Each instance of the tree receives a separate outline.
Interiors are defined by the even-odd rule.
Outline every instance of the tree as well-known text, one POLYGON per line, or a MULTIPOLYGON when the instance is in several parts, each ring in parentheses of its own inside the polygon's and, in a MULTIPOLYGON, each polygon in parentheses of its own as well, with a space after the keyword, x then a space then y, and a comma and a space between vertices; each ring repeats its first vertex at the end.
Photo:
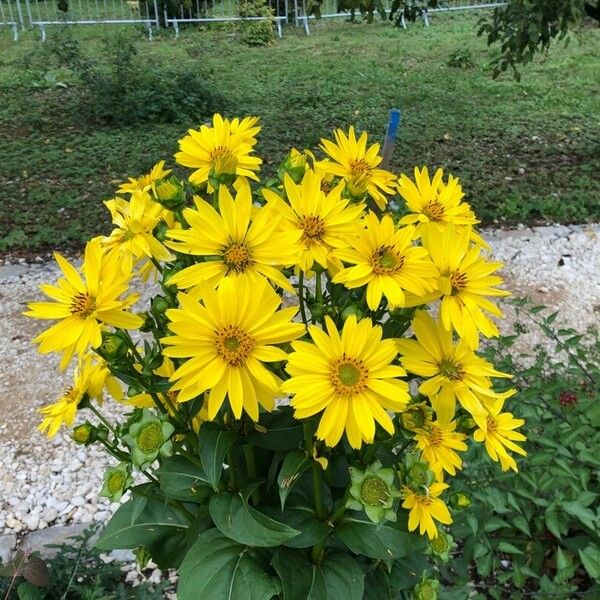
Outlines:
POLYGON ((517 66, 529 63, 536 53, 547 51, 553 40, 561 40, 571 31, 577 28, 586 16, 600 22, 600 0, 509 0, 507 5, 495 9, 492 15, 481 19, 478 35, 487 35, 488 46, 499 42, 501 46, 500 56, 494 60, 494 78, 511 67, 516 78, 521 78, 517 66))

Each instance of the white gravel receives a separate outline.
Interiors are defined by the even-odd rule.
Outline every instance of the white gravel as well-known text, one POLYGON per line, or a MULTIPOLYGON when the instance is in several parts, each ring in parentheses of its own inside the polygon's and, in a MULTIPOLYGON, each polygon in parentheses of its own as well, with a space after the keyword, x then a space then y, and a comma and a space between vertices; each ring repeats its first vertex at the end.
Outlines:
MULTIPOLYGON (((49 442, 35 430, 38 421, 37 408, 59 396, 63 388, 69 385, 69 375, 58 374, 56 357, 38 355, 30 340, 44 325, 21 316, 26 301, 38 297, 37 284, 55 279, 57 269, 52 263, 38 262, 30 265, 21 260, 21 264, 0 266, 0 374, 0 505, 0 534, 19 533, 44 528, 54 524, 84 523, 92 520, 105 521, 117 506, 98 496, 104 468, 114 460, 95 447, 83 448, 71 442, 66 431, 49 442)), ((495 257, 507 263, 504 272, 508 288, 518 295, 528 294, 536 301, 561 311, 556 323, 582 330, 597 323, 600 315, 600 225, 561 227, 523 228, 513 231, 488 230, 483 234, 492 244, 495 257)), ((110 414, 118 414, 123 409, 107 402, 104 409, 110 414)), ((510 329, 510 310, 506 310, 508 318, 503 328, 510 329)), ((540 340, 533 337, 528 341, 532 346, 540 340)))

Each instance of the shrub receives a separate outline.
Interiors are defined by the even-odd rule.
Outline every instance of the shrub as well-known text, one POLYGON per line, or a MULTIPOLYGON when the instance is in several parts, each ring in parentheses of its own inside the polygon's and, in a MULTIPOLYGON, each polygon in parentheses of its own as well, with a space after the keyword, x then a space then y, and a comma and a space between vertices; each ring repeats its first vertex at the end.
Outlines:
POLYGON ((263 46, 272 44, 275 40, 275 35, 273 15, 273 11, 265 0, 244 0, 237 5, 238 15, 241 17, 263 17, 263 20, 249 20, 238 22, 238 29, 242 41, 246 44, 252 46, 263 46))
POLYGON ((88 119, 97 120, 103 123, 120 125, 147 122, 152 123, 186 121, 199 122, 223 104, 221 97, 213 91, 207 82, 208 74, 196 69, 192 72, 179 67, 161 66, 145 63, 138 58, 136 41, 125 31, 104 40, 100 58, 96 59, 86 55, 77 39, 73 37, 70 29, 66 28, 50 39, 43 56, 49 58, 55 65, 67 67, 82 87, 82 108, 88 119))

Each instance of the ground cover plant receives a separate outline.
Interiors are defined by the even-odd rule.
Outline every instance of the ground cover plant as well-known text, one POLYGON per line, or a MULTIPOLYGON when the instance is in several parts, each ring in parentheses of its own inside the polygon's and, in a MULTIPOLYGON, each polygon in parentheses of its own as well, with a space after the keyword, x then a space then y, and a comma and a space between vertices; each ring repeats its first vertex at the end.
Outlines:
POLYGON ((261 160, 256 154, 258 118, 225 120, 217 113, 210 123, 180 139, 176 162, 187 169, 186 181, 173 176, 162 160, 147 174, 121 185, 115 198, 105 202, 113 223, 112 233, 88 241, 79 270, 59 254, 54 255, 62 273, 56 283, 40 286, 51 301, 28 303, 27 317, 54 321, 36 337, 40 352, 60 354, 62 369, 76 362, 72 385, 60 399, 41 408, 40 430, 53 437, 62 426, 73 427, 78 410, 89 410, 89 419, 73 428, 74 443, 101 444, 116 461, 106 471, 101 494, 116 502, 129 493, 96 542, 99 549, 130 548, 162 567, 179 570, 178 598, 212 598, 361 600, 371 598, 436 598, 440 582, 435 570, 428 571, 425 552, 447 560, 454 543, 448 529, 461 500, 452 500, 452 480, 467 464, 462 457, 470 446, 488 455, 500 471, 518 470, 516 458, 526 456, 523 420, 504 407, 517 390, 498 382, 512 378, 481 355, 480 342, 500 335, 493 318, 503 316, 493 299, 507 295, 498 271, 457 178, 420 168, 399 177, 381 167, 380 147, 350 128, 320 142, 320 154, 292 149, 272 178, 259 180, 261 160), (129 288, 133 276, 158 283, 145 311, 134 308, 139 296, 129 288), (118 422, 110 422, 101 411, 105 393, 132 409, 118 422), (407 207, 401 217, 385 211, 395 190, 407 207))
MULTIPOLYGON (((476 36, 476 17, 435 16, 429 29, 413 23, 405 32, 375 20, 374 24, 317 23, 310 38, 288 26, 283 39, 268 47, 248 47, 226 30, 186 30, 177 41, 166 35, 148 43, 142 32, 127 30, 137 41, 137 61, 151 70, 165 65, 190 77, 200 71, 208 88, 223 97, 221 109, 229 114, 261 114, 271 134, 258 148, 266 160, 265 169, 273 171, 286 148, 295 143, 313 149, 332 126, 345 127, 351 123, 381 139, 390 107, 397 106, 403 110, 403 122, 392 165, 395 170, 409 170, 414 162, 444 167, 460 176, 479 217, 486 223, 580 222, 598 218, 598 115, 595 107, 598 31, 587 29, 565 51, 536 59, 520 84, 508 77, 493 82, 489 64, 496 51, 476 36)), ((88 119, 78 108, 87 91, 70 68, 54 67, 45 72, 29 67, 41 45, 32 32, 15 44, 3 36, 0 57, 0 148, 3 160, 0 172, 0 251, 20 249, 80 248, 96 226, 108 231, 110 223, 95 198, 109 198, 113 186, 131 174, 146 172, 156 161, 177 151, 174 141, 205 118, 201 113, 182 123, 107 125, 88 119)), ((97 28, 74 30, 85 55, 101 62, 107 61, 97 28)))

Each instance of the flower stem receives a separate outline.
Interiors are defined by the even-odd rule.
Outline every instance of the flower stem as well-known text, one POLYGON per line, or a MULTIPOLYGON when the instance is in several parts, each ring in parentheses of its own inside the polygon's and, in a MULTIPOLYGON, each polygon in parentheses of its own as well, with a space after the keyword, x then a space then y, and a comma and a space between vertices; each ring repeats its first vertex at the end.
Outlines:
POLYGON ((153 264, 159 273, 161 274, 163 273, 163 269, 159 262, 154 257, 150 257, 150 259, 153 264))
MULTIPOLYGON (((243 447, 249 479, 257 479, 257 473, 256 464, 253 446, 249 445, 243 447)), ((258 489, 252 493, 251 498, 255 505, 260 502, 260 493, 258 489)))
POLYGON ((237 491, 238 487, 237 476, 237 468, 235 463, 235 459, 232 451, 230 449, 227 453, 227 462, 229 469, 228 468, 229 473, 230 487, 232 491, 237 491))
POLYGON ((117 437, 118 437, 117 431, 97 408, 94 407, 91 402, 88 405, 88 407, 103 424, 117 437))
POLYGON ((298 281, 298 292, 299 302, 301 317, 307 331, 308 331, 308 325, 306 311, 304 296, 304 273, 300 270, 298 281))
MULTIPOLYGON (((322 493, 322 471, 318 461, 312 460, 312 473, 313 489, 315 504, 315 513, 318 519, 322 520, 325 516, 325 512, 322 493)), ((309 420, 305 420, 303 426, 305 445, 306 450, 311 460, 313 456, 314 442, 314 432, 312 424, 309 420)))

